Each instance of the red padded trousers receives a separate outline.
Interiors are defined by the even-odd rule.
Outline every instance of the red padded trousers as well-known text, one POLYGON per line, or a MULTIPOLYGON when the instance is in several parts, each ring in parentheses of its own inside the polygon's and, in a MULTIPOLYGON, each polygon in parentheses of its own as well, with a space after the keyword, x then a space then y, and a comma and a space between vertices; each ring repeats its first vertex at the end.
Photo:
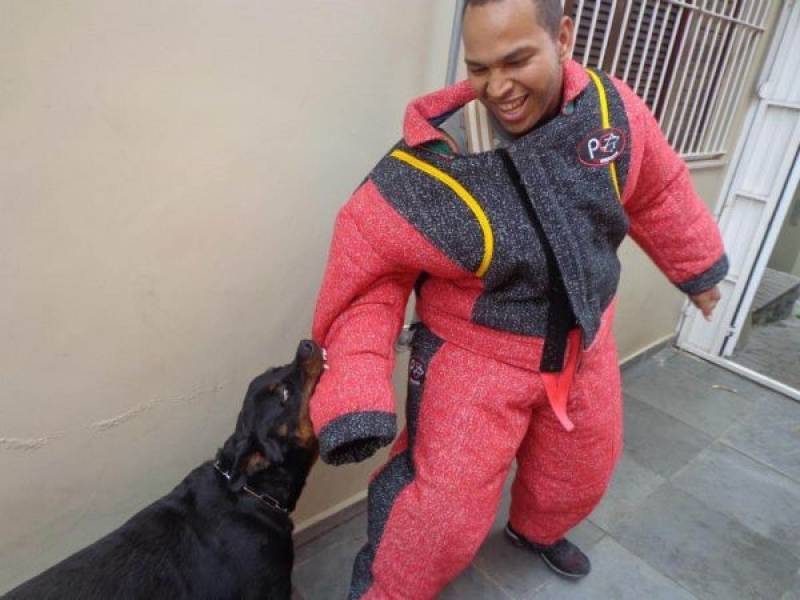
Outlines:
POLYGON ((389 600, 420 600, 433 598, 470 563, 493 523, 505 479, 515 457, 518 464, 513 486, 510 519, 513 528, 532 541, 545 544, 556 541, 588 515, 603 496, 622 448, 622 415, 620 377, 613 334, 600 335, 589 349, 576 351, 577 363, 567 398, 567 411, 575 428, 568 432, 552 410, 541 374, 501 362, 443 341, 423 326, 416 333, 410 362, 406 428, 392 448, 391 459, 377 472, 370 483, 368 509, 368 541, 355 560, 350 599, 389 600))

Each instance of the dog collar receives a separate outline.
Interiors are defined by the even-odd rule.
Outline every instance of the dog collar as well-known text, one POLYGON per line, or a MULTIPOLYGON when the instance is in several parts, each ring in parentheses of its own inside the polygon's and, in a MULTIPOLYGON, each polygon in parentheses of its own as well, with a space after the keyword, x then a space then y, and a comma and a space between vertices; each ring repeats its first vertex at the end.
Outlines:
MULTIPOLYGON (((291 512, 285 507, 276 499, 268 494, 259 494, 247 485, 243 485, 243 491, 256 498, 263 504, 269 508, 287 515, 291 512)), ((231 481, 231 475, 220 467, 218 460, 214 465, 215 470, 223 476, 226 480, 231 481)))

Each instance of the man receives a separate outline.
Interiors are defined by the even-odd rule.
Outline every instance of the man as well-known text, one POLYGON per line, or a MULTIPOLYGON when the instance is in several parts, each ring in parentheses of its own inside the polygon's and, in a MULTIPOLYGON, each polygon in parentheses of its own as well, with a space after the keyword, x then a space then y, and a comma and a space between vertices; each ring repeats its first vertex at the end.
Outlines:
POLYGON ((415 288, 420 323, 416 326, 409 369, 406 428, 392 448, 391 458, 370 482, 368 542, 356 558, 349 598, 415 600, 433 597, 470 562, 491 526, 511 462, 517 463, 507 535, 517 545, 538 553, 556 572, 576 579, 589 573, 589 559, 563 536, 591 512, 605 491, 622 447, 621 389, 616 350, 611 329, 619 271, 616 250, 628 230, 662 270, 709 317, 720 295, 715 286, 728 269, 716 224, 692 188, 685 165, 672 151, 643 102, 624 84, 569 60, 574 24, 562 16, 558 0, 472 0, 464 16, 464 46, 470 80, 411 102, 406 114, 403 140, 380 161, 339 214, 314 322, 314 338, 327 348, 330 369, 320 381, 310 407, 324 461, 335 464, 362 460, 395 438, 396 429, 391 381, 394 342, 401 327, 408 294, 415 288), (500 147, 493 151, 471 154, 438 127, 477 96, 500 125, 500 147))

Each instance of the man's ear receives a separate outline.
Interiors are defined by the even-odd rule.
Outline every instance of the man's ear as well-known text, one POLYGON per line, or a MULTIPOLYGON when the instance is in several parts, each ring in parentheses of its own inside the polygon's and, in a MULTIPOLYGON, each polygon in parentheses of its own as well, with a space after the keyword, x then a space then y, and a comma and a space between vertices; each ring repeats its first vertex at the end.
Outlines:
POLYGON ((557 41, 559 52, 559 58, 562 63, 571 58, 572 56, 574 41, 574 23, 570 17, 565 16, 561 18, 558 32, 557 41))

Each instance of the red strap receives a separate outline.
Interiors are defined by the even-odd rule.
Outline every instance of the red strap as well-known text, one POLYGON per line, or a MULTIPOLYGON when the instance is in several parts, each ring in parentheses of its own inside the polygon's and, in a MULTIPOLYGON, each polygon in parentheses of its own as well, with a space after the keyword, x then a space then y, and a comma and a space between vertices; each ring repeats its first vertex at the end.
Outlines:
POLYGON ((541 373, 549 403, 558 420, 567 431, 571 431, 575 428, 573 423, 568 417, 566 408, 567 402, 577 366, 581 343, 580 329, 574 329, 568 333, 568 346, 566 360, 566 364, 561 372, 555 373, 541 373))

